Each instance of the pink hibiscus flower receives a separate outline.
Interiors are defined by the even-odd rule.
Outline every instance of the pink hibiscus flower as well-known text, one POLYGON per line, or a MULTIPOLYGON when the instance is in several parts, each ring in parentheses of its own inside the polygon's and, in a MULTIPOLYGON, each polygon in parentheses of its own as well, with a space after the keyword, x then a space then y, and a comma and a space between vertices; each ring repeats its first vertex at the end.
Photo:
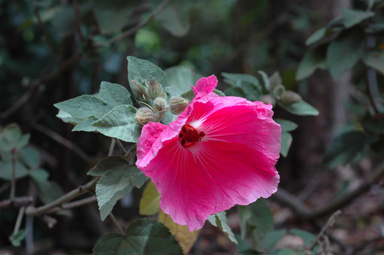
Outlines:
POLYGON ((272 120, 272 106, 259 102, 252 102, 243 98, 226 96, 220 97, 212 92, 218 83, 215 75, 199 79, 193 89, 195 96, 184 112, 179 115, 177 119, 168 126, 163 124, 150 122, 143 127, 141 136, 137 145, 137 167, 147 176, 151 178, 161 195, 160 204, 161 209, 180 225, 187 225, 190 231, 201 228, 209 216, 237 205, 247 205, 261 197, 265 198, 276 192, 279 181, 279 176, 274 166, 279 158, 281 130, 280 126, 272 120))

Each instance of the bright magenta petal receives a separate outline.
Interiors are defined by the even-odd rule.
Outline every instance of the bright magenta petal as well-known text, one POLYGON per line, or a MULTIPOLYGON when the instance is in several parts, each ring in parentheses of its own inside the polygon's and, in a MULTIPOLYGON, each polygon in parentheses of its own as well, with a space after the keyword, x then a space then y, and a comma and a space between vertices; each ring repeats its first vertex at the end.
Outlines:
POLYGON ((217 85, 218 82, 216 77, 213 74, 212 76, 206 77, 204 77, 198 80, 195 86, 196 87, 192 87, 194 91, 196 96, 199 94, 202 95, 208 94, 212 92, 214 92, 213 91, 217 85))

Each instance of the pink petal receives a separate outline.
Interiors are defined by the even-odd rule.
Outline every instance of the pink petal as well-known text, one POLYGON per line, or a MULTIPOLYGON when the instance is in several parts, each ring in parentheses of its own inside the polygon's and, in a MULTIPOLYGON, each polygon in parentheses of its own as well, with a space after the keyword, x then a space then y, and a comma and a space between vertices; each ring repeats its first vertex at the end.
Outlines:
POLYGON ((193 90, 196 96, 201 95, 209 94, 209 93, 213 92, 213 91, 217 85, 218 81, 216 77, 217 76, 212 75, 212 76, 202 78, 197 81, 195 87, 192 87, 193 90))

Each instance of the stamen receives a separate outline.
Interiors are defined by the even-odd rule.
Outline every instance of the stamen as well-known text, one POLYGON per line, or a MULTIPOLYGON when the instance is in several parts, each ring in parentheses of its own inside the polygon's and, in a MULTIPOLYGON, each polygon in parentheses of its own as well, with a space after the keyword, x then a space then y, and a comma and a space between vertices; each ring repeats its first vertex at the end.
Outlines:
POLYGON ((181 129, 180 133, 179 134, 179 143, 185 148, 191 147, 201 140, 205 135, 205 133, 204 132, 200 132, 198 133, 196 129, 192 126, 188 124, 185 124, 181 129))

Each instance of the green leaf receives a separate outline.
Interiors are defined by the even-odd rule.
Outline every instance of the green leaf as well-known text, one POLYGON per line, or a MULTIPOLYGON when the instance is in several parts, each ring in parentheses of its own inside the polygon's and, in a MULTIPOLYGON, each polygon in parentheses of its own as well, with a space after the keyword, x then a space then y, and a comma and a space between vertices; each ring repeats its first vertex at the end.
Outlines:
POLYGON ((306 116, 310 115, 311 116, 315 116, 319 115, 319 114, 318 110, 309 104, 302 100, 288 106, 281 105, 284 109, 293 114, 297 115, 306 116))
POLYGON ((384 74, 384 54, 381 52, 369 52, 365 54, 362 59, 365 64, 370 67, 374 69, 382 74, 384 74))
POLYGON ((246 237, 247 233, 251 232, 253 239, 255 248, 258 250, 262 250, 262 241, 267 233, 273 229, 274 222, 272 213, 270 209, 266 206, 265 202, 261 197, 257 201, 247 206, 238 206, 238 209, 240 220, 241 235, 243 239, 246 237))
POLYGON ((262 243, 263 248, 269 251, 273 250, 273 249, 277 243, 279 241, 286 235, 287 231, 286 229, 283 229, 279 230, 275 230, 271 232, 267 233, 262 243))
POLYGON ((222 74, 225 79, 224 80, 224 81, 229 84, 236 88, 241 88, 244 92, 245 95, 248 100, 253 101, 260 100, 261 94, 262 96, 261 89, 262 89, 260 84, 257 78, 251 75, 247 74, 224 73, 223 73, 222 74))
POLYGON ((282 132, 281 135, 281 150, 280 152, 282 156, 286 157, 287 155, 293 139, 291 134, 287 132, 282 132))
POLYGON ((316 239, 316 236, 311 233, 308 232, 303 230, 297 229, 290 229, 289 232, 294 235, 298 236, 303 240, 306 247, 310 247, 316 239))
POLYGON ((342 9, 342 15, 344 18, 344 24, 346 28, 349 28, 354 26, 369 18, 374 16, 374 12, 357 10, 348 9, 344 9, 343 11, 342 9))
POLYGON ((30 136, 29 134, 25 134, 23 135, 19 126, 15 124, 10 124, 12 125, 9 125, 4 128, 0 128, 0 151, 5 152, 10 152, 14 149, 19 150, 25 146, 29 141, 30 136))
POLYGON ((300 251, 296 251, 289 249, 285 249, 287 248, 283 249, 276 250, 270 253, 269 255, 302 255, 304 254, 300 251))
POLYGON ((20 151, 21 158, 24 163, 30 168, 37 168, 40 162, 40 156, 38 152, 35 149, 27 147, 28 148, 22 148, 20 151))
POLYGON ((133 88, 132 80, 137 80, 135 79, 139 78, 143 79, 149 82, 152 78, 158 81, 163 87, 163 88, 169 86, 168 81, 165 73, 157 66, 150 62, 146 60, 139 59, 132 56, 128 56, 127 58, 128 62, 128 78, 131 88, 133 88))
POLYGON ((167 30, 173 35, 178 36, 182 36, 186 35, 188 31, 190 26, 189 21, 189 10, 191 5, 189 1, 185 1, 181 2, 177 1, 169 2, 155 17, 156 22, 157 21, 167 30))
POLYGON ((141 126, 137 122, 135 118, 136 108, 130 105, 120 105, 115 107, 98 120, 92 123, 92 126, 96 127, 97 131, 109 137, 117 138, 126 142, 131 142, 136 143, 140 135, 141 126))
POLYGON ((226 213, 227 212, 223 211, 216 214, 212 215, 208 218, 209 222, 213 225, 220 228, 228 237, 231 241, 237 244, 238 244, 237 239, 236 239, 234 234, 229 226, 227 220, 226 213))
MULTIPOLYGON (((8 181, 12 180, 12 173, 13 165, 12 161, 7 161, 0 161, 0 179, 6 180, 8 181)), ((16 179, 24 177, 28 175, 28 171, 27 170, 22 163, 17 160, 15 162, 15 177, 16 179)))
POLYGON ((107 105, 107 103, 100 99, 94 96, 88 95, 83 95, 78 97, 61 102, 54 104, 54 106, 60 110, 65 112, 69 114, 73 118, 83 119, 87 119, 91 117, 101 118, 104 114, 113 107, 107 105))
POLYGON ((95 132, 97 131, 97 127, 91 125, 99 119, 92 117, 84 120, 79 120, 79 121, 76 126, 72 129, 73 132, 80 131, 91 132, 95 132))
POLYGON ((357 131, 347 131, 340 134, 333 139, 330 146, 325 154, 324 163, 331 167, 339 165, 344 165, 349 163, 362 152, 364 148, 367 141, 367 137, 363 132, 357 131))
POLYGON ((37 188, 37 192, 40 199, 44 204, 50 203, 51 202, 62 196, 64 193, 61 188, 56 182, 50 181, 48 179, 49 175, 47 171, 42 169, 36 169, 28 172, 31 178, 35 184, 37 188))
POLYGON ((275 119, 275 123, 276 122, 281 126, 281 130, 285 132, 289 132, 295 130, 298 126, 297 124, 291 121, 286 120, 282 119, 275 119))
POLYGON ((151 219, 141 219, 132 223, 128 228, 125 235, 121 235, 116 233, 109 233, 100 238, 93 249, 93 255, 110 255, 114 254, 135 255, 158 255, 161 250, 161 254, 182 255, 183 253, 182 249, 166 227, 161 223, 151 219))
POLYGON ((338 79, 343 75, 345 71, 353 67, 358 61, 361 57, 364 51, 365 45, 365 34, 359 30, 355 29, 350 29, 344 31, 340 33, 336 39, 331 42, 328 48, 327 53, 327 60, 328 66, 332 75, 334 79, 338 79))
POLYGON ((132 105, 132 100, 131 100, 129 91, 123 86, 116 84, 105 81, 101 82, 99 94, 100 98, 104 101, 109 105, 113 107, 120 105, 132 105))
POLYGON ((191 232, 189 230, 187 226, 185 225, 180 225, 174 222, 171 217, 160 210, 158 217, 158 221, 162 223, 170 230, 171 234, 175 236, 176 239, 179 243, 183 250, 184 254, 188 254, 188 253, 192 247, 196 240, 198 236, 200 230, 195 230, 191 232))
POLYGON ((308 38, 305 43, 308 47, 309 46, 319 41, 326 35, 328 28, 329 27, 322 27, 316 31, 309 37, 308 38))
POLYGON ((306 53, 303 59, 300 63, 296 74, 296 80, 302 80, 308 77, 313 74, 313 72, 318 68, 325 69, 327 68, 326 53, 328 44, 324 44, 319 46, 318 46, 311 49, 306 53))
POLYGON ((118 31, 124 27, 131 20, 131 16, 134 11, 141 3, 141 1, 135 0, 128 1, 114 0, 105 1, 103 0, 93 0, 93 8, 95 16, 97 20, 102 31, 118 31))
POLYGON ((139 205, 139 213, 142 215, 153 215, 157 213, 159 213, 160 209, 159 201, 161 196, 160 195, 156 188, 155 184, 153 182, 149 182, 143 192, 139 205))
POLYGON ((168 79, 169 86, 168 86, 164 89, 172 96, 179 96, 186 92, 191 91, 191 86, 194 86, 199 77, 197 76, 191 68, 184 66, 175 66, 177 67, 172 67, 165 70, 166 75, 168 79))
POLYGON ((136 166, 131 166, 127 160, 121 157, 113 156, 104 159, 97 164, 95 168, 91 170, 88 174, 101 177, 96 185, 96 195, 102 220, 104 220, 112 210, 118 200, 127 196, 132 190, 134 186, 140 188, 146 180, 146 178, 143 173, 138 170, 136 166))
POLYGON ((21 240, 22 241, 25 239, 26 235, 26 230, 24 229, 20 229, 18 232, 14 233, 12 233, 11 237, 10 237, 12 245, 12 246, 16 247, 20 247, 21 244, 21 240))

